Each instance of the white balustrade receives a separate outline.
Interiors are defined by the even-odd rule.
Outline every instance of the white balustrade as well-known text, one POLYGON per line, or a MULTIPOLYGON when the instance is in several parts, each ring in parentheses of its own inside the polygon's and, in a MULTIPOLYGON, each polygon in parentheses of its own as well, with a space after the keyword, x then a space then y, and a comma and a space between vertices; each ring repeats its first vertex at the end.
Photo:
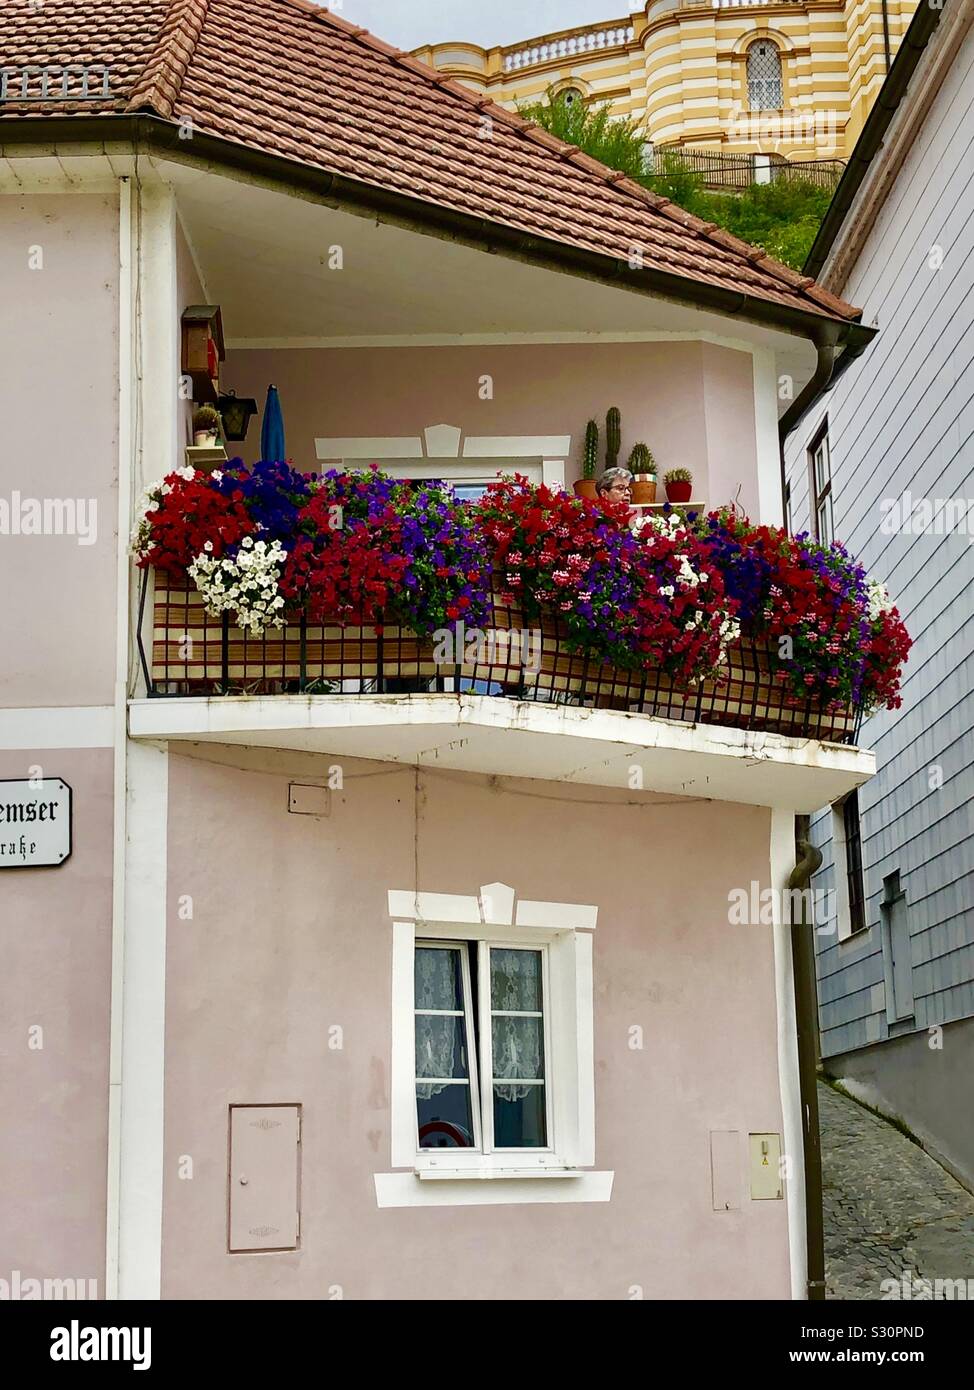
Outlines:
MULTIPOLYGON (((504 72, 513 72, 554 59, 574 57, 581 54, 622 46, 634 38, 634 26, 614 26, 604 29, 585 31, 559 39, 537 43, 506 53, 503 59, 504 72)), ((764 4, 768 0, 759 0, 764 4)))

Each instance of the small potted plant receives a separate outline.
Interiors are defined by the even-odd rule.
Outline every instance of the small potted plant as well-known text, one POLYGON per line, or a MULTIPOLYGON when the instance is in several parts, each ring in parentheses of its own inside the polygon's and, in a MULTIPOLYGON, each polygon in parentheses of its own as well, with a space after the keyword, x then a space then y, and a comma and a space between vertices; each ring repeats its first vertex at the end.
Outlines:
POLYGON ((576 496, 595 500, 596 495, 595 473, 598 459, 599 437, 598 424, 593 420, 589 420, 586 427, 583 461, 583 477, 574 483, 574 491, 576 496))
POLYGON ((634 478, 632 489, 632 504, 647 504, 655 502, 657 482, 656 465, 652 453, 646 444, 640 442, 633 446, 628 461, 628 467, 634 478))
POLYGON ((665 472, 664 479, 667 501, 671 503, 685 503, 690 501, 692 494, 692 474, 686 468, 676 468, 665 472))
POLYGON ((203 405, 194 411, 193 418, 193 429, 194 445, 198 447, 215 447, 219 438, 221 425, 220 415, 212 405, 203 405))

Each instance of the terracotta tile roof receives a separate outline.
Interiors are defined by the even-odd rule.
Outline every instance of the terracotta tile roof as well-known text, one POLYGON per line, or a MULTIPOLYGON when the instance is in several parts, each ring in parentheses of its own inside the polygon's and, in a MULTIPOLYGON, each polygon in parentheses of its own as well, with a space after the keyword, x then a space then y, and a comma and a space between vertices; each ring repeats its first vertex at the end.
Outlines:
MULTIPOLYGON (((822 317, 856 321, 860 311, 726 232, 702 221, 370 34, 305 0, 46 0, 33 10, 27 0, 8 0, 0 14, 3 67, 19 70, 28 65, 107 64, 110 70, 108 99, 22 102, 19 71, 8 78, 8 100, 0 106, 0 122, 22 117, 149 112, 171 121, 190 116, 200 132, 560 244, 627 262, 638 251, 646 268, 822 317)), ((39 94, 41 78, 37 72, 28 78, 28 96, 39 94)), ((80 76, 70 78, 68 97, 80 95, 80 76)))

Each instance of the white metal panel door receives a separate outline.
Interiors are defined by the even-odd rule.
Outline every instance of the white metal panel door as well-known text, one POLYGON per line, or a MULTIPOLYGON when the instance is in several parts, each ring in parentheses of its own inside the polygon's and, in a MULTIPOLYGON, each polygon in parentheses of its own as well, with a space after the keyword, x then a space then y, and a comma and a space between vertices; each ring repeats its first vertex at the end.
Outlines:
POLYGON ((299 1171, 300 1105, 236 1105, 230 1107, 229 1199, 229 1248, 232 1252, 297 1248, 299 1231, 299 1171))

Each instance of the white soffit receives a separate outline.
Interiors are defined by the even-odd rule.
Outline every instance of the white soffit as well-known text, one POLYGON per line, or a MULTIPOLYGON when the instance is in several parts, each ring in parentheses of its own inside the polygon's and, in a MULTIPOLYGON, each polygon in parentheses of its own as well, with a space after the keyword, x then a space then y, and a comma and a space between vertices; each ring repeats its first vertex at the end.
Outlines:
POLYGON ((669 721, 638 714, 512 701, 483 696, 447 695, 154 698, 129 702, 131 737, 276 748, 495 775, 618 788, 632 795, 632 768, 641 767, 643 791, 774 807, 810 814, 867 781, 875 773, 875 755, 861 749, 716 726, 669 721))

